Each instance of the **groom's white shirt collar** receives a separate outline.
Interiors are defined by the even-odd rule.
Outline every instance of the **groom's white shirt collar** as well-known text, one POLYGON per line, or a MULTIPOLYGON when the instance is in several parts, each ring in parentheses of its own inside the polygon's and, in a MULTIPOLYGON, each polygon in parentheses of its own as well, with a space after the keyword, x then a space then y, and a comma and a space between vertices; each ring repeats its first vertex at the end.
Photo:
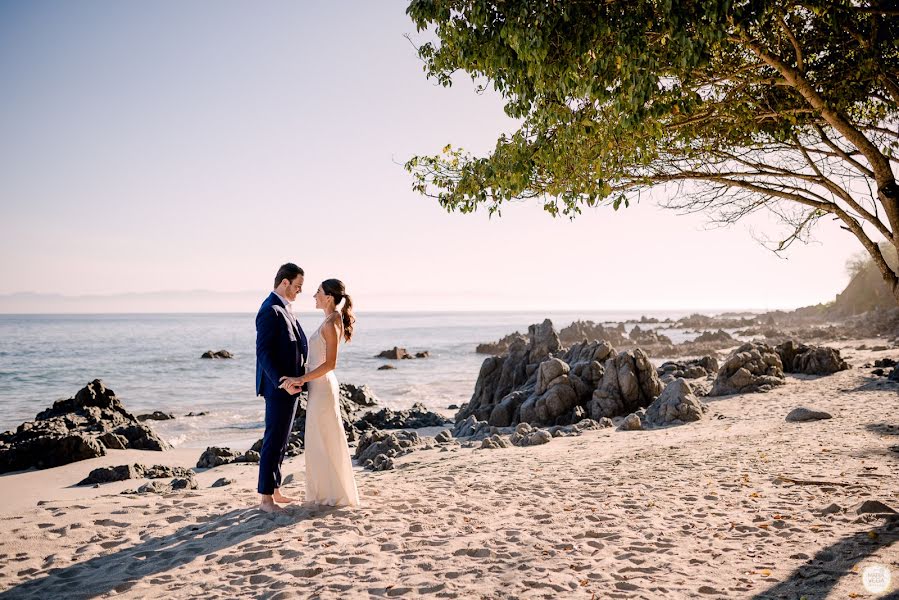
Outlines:
POLYGON ((285 308, 290 309, 292 308, 290 302, 289 302, 282 296, 275 291, 273 289, 273 292, 281 301, 285 308))

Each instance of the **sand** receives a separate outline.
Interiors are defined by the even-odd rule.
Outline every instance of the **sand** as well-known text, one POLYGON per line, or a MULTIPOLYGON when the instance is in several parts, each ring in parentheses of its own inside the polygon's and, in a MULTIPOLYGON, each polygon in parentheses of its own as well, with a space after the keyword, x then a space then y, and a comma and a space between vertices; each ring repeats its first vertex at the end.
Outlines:
MULTIPOLYGON (((856 351, 857 342, 836 344, 854 368, 828 377, 788 376, 786 385, 769 393, 709 399, 710 417, 699 423, 653 431, 597 430, 534 447, 485 450, 466 448, 421 450, 397 459, 396 471, 355 473, 364 506, 354 509, 291 507, 274 516, 255 510, 255 465, 226 465, 197 474, 200 489, 167 494, 121 495, 122 489, 138 487, 143 481, 118 482, 95 488, 70 488, 94 467, 132 462, 193 466, 200 450, 164 452, 113 451, 101 459, 0 477, 0 598, 106 597, 137 598, 354 598, 359 597, 516 598, 874 598, 862 582, 866 567, 881 565, 891 570, 893 594, 899 589, 899 525, 894 519, 855 513, 855 506, 872 498, 899 510, 899 452, 889 449, 899 445, 899 389, 858 366, 896 352, 856 351), (804 423, 785 423, 784 416, 798 405, 829 411, 834 419, 804 423), (236 479, 227 487, 209 488, 220 476, 236 479)), ((302 496, 303 456, 287 460, 285 471, 294 475, 283 491, 302 496)))

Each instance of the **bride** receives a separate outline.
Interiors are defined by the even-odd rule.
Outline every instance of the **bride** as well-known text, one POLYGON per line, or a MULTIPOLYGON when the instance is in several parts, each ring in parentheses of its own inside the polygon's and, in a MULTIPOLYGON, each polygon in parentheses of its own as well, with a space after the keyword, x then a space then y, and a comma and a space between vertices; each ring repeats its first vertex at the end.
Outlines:
POLYGON ((329 279, 322 282, 314 296, 317 308, 323 310, 326 318, 309 338, 309 349, 306 374, 299 377, 281 377, 281 387, 291 393, 298 393, 304 384, 308 383, 308 395, 305 432, 306 503, 333 506, 359 506, 360 503, 348 447, 339 409, 339 388, 335 373, 340 337, 349 342, 353 333, 354 318, 351 298, 346 293, 344 284, 336 279, 329 279))

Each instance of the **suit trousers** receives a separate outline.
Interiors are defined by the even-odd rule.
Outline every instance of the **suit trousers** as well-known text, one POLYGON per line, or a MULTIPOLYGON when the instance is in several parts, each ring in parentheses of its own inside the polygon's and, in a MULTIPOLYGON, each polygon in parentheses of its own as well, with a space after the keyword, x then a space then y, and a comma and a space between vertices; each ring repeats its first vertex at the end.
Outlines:
POLYGON ((265 429, 262 446, 260 453, 258 487, 258 493, 271 496, 275 490, 281 486, 281 465, 284 459, 297 407, 297 397, 289 395, 285 390, 278 389, 274 394, 265 397, 265 429))

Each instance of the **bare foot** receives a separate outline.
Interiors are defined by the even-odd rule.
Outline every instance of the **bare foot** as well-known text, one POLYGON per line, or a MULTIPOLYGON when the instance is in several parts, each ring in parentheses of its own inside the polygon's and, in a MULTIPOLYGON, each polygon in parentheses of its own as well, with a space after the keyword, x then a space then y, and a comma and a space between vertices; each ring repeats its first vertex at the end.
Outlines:
POLYGON ((283 509, 274 503, 273 496, 267 495, 262 495, 260 504, 259 509, 267 513, 281 512, 285 509, 283 509))
POLYGON ((281 494, 279 489, 275 489, 272 499, 276 502, 281 503, 290 503, 296 501, 294 498, 288 497, 281 494))

